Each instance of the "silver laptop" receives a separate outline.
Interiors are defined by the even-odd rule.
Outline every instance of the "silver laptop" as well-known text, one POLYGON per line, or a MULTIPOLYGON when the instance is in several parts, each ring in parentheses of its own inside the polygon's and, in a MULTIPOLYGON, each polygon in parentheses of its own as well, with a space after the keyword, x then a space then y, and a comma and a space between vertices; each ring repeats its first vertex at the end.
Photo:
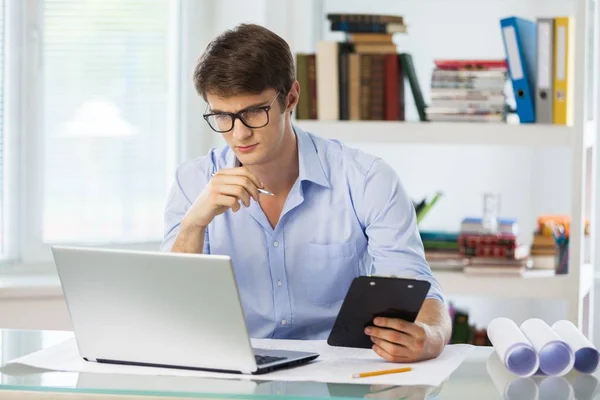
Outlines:
POLYGON ((149 252, 58 246, 54 246, 52 250, 71 320, 80 355, 87 361, 107 363, 259 374, 282 368, 306 363, 318 357, 317 353, 310 353, 252 348, 230 258, 226 256, 149 252))

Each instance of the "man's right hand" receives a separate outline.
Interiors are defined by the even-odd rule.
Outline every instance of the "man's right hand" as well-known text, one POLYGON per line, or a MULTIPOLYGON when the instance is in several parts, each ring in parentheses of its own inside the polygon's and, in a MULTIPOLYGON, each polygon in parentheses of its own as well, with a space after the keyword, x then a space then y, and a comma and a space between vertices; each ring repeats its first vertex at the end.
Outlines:
POLYGON ((182 222, 182 225, 194 229, 204 229, 216 216, 221 214, 231 208, 235 213, 241 208, 240 201, 248 208, 252 197, 257 203, 259 200, 259 193, 257 189, 263 187, 259 179, 245 167, 236 167, 238 168, 223 169, 218 171, 204 189, 187 212, 182 222))

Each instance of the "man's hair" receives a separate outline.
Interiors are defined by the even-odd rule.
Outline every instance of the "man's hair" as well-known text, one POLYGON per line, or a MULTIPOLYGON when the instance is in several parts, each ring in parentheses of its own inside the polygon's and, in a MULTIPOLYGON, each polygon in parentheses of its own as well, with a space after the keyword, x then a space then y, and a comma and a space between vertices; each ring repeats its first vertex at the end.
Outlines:
POLYGON ((210 93, 225 98, 237 95, 252 94, 257 94, 269 89, 273 89, 280 93, 280 102, 284 106, 283 100, 289 91, 295 79, 294 60, 288 44, 282 38, 271 31, 261 26, 252 24, 241 24, 231 30, 227 30, 212 40, 199 58, 193 75, 195 87, 198 93, 206 100, 206 94, 210 93))

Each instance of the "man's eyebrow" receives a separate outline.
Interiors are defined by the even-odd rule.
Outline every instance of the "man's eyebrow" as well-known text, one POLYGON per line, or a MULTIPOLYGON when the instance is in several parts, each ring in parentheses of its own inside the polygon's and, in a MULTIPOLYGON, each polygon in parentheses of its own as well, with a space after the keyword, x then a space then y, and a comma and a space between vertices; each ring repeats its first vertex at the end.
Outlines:
MULTIPOLYGON (((269 101, 270 100, 263 100, 265 101, 258 102, 254 104, 248 106, 238 111, 239 112, 247 111, 247 110, 264 106, 268 105, 269 101)), ((211 109, 209 106, 210 113, 235 113, 233 112, 228 112, 217 109, 211 109)))

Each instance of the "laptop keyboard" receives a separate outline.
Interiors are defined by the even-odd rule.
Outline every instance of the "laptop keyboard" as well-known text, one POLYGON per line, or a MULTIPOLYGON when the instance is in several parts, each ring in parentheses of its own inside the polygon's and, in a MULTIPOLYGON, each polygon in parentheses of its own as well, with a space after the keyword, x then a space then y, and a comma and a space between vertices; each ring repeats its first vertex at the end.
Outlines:
POLYGON ((278 361, 283 360, 286 358, 284 357, 279 357, 267 356, 255 355, 255 357, 257 365, 262 365, 278 361))

